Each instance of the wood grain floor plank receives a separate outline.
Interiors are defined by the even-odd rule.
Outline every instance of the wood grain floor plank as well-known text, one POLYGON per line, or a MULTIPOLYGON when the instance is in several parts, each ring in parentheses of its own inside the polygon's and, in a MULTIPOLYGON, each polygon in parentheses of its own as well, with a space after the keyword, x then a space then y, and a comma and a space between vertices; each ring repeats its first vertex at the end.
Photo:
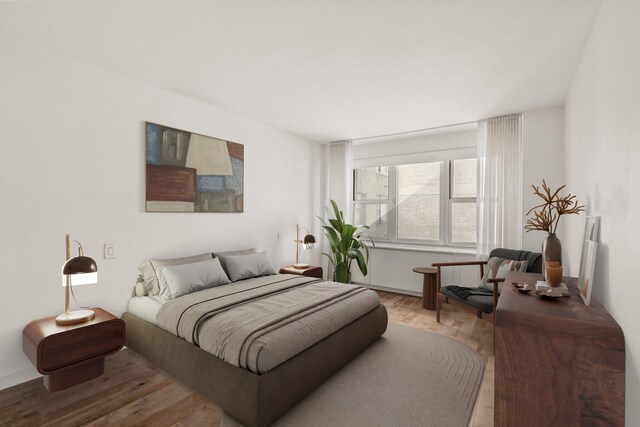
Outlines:
MULTIPOLYGON (((43 387, 41 378, 0 391, 0 425, 21 427, 44 426, 84 426, 99 427, 110 426, 197 427, 201 426, 216 427, 220 425, 222 411, 204 398, 175 380, 131 350, 126 349, 107 358, 105 374, 101 377, 60 392, 50 393, 43 387)), ((447 304, 443 305, 441 323, 435 322, 435 312, 422 309, 421 298, 385 292, 378 292, 382 302, 387 308, 390 321, 407 325, 453 337, 478 352, 486 364, 485 374, 471 425, 475 427, 493 427, 494 362, 493 351, 493 332, 491 323, 480 319, 470 313, 447 304)))
MULTIPOLYGON (((16 419, 26 418, 31 419, 36 418, 41 425, 46 423, 48 419, 57 419, 58 415, 84 409, 92 402, 101 403, 101 396, 113 397, 117 392, 138 387, 150 378, 158 375, 157 369, 141 358, 113 358, 113 366, 101 377, 69 389, 57 392, 47 392, 42 385, 42 380, 33 380, 41 382, 38 394, 26 398, 20 404, 4 409, 1 414, 12 413, 16 419), (123 362, 127 362, 123 364, 126 368, 112 372, 123 362), (136 372, 134 377, 128 372, 136 372)), ((2 421, 2 415, 0 415, 0 421, 2 421)))

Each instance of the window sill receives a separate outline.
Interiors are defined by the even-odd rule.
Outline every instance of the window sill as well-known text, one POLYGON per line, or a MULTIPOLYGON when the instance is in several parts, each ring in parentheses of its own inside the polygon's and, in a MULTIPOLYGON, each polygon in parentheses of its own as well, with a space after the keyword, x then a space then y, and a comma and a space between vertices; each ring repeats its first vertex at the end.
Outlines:
POLYGON ((375 244, 375 247, 369 246, 372 250, 380 249, 387 250, 409 251, 417 252, 440 253, 451 254, 476 255, 476 249, 474 248, 462 247, 442 246, 414 245, 382 242, 381 242, 375 244))

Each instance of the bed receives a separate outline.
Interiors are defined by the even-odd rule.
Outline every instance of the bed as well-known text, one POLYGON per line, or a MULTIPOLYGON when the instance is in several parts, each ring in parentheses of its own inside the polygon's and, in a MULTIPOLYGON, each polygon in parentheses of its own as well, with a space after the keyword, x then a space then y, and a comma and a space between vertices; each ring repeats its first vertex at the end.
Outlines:
POLYGON ((168 301, 157 296, 131 297, 128 310, 122 317, 127 326, 126 345, 219 406, 225 411, 249 427, 269 425, 372 343, 386 331, 387 313, 375 292, 359 286, 340 284, 297 275, 280 274, 252 278, 188 294, 168 301))

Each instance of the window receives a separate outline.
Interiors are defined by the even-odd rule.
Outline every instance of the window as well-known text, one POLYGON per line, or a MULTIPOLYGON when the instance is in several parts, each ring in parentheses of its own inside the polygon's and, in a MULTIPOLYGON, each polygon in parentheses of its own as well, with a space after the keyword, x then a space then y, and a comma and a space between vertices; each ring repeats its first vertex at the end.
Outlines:
POLYGON ((366 224, 370 227, 369 232, 370 236, 375 239, 388 239, 388 227, 387 223, 389 208, 389 166, 380 166, 378 167, 362 168, 354 170, 354 199, 360 202, 355 204, 354 209, 354 223, 359 224, 366 224))
POLYGON ((353 220, 356 225, 368 225, 370 234, 374 239, 394 242, 464 246, 475 245, 476 233, 477 159, 472 158, 409 164, 380 166, 354 169, 354 216, 353 220))
POLYGON ((477 159, 458 159, 450 161, 450 195, 449 199, 450 209, 450 242, 453 244, 467 244, 476 242, 476 206, 477 184, 477 159))

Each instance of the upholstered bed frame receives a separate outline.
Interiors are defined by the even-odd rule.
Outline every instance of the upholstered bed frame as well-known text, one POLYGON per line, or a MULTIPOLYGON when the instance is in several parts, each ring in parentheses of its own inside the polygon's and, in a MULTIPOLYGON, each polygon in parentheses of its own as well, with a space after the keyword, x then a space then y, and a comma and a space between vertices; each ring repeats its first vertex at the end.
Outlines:
POLYGON ((387 313, 383 304, 299 354, 260 376, 244 369, 233 366, 178 337, 129 313, 124 313, 122 318, 126 323, 126 345, 177 379, 201 394, 248 427, 263 427, 269 425, 365 349, 385 332, 387 325, 387 313))

